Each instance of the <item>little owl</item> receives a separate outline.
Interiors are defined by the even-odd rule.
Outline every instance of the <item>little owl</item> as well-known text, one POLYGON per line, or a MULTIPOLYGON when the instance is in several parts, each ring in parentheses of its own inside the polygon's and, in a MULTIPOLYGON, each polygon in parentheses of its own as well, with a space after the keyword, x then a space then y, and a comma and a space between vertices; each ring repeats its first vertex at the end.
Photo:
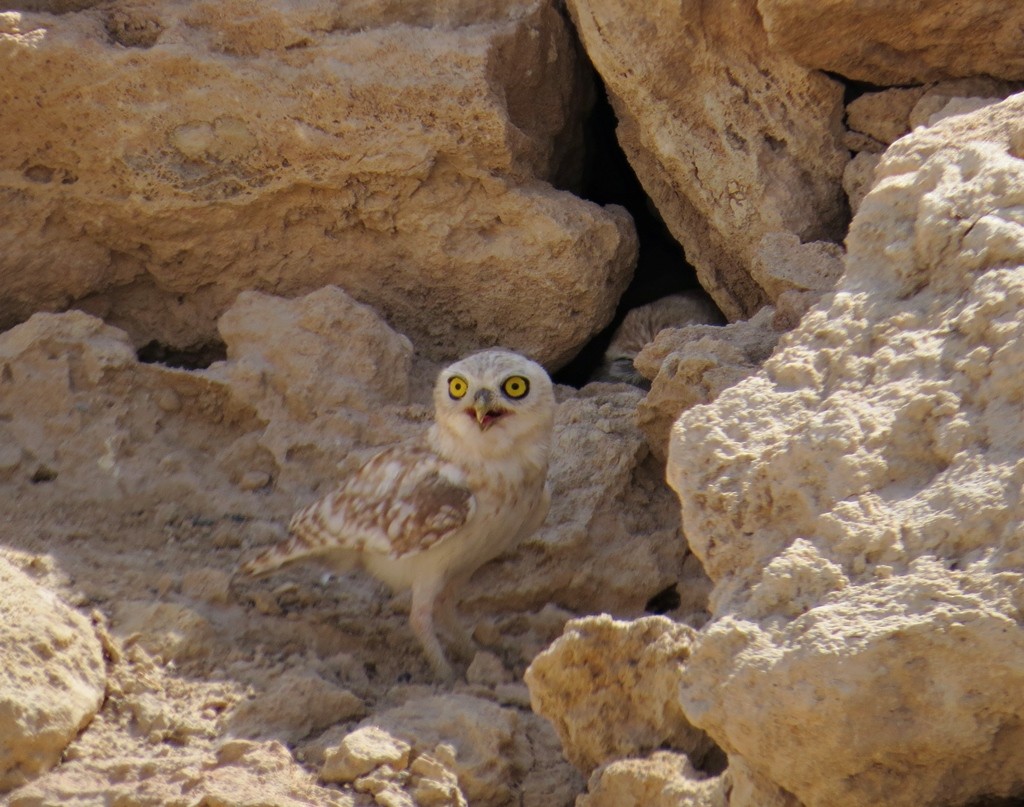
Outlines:
POLYGON ((555 408, 553 385, 544 369, 536 363, 506 350, 487 350, 462 359, 441 371, 434 388, 435 420, 417 441, 382 449, 332 493, 296 513, 290 522, 290 538, 241 566, 248 575, 263 575, 295 560, 318 555, 339 571, 361 566, 396 591, 412 589, 410 625, 437 676, 450 680, 454 675, 435 632, 435 621, 462 654, 471 653, 471 641, 458 623, 455 609, 457 589, 480 567, 537 530, 547 513, 550 497, 545 485, 555 408))

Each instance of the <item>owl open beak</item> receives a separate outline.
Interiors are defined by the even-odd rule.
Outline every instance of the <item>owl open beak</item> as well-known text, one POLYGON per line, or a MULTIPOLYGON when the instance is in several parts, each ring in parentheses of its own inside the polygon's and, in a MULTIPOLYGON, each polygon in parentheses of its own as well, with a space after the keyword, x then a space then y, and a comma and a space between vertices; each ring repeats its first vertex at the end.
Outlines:
POLYGON ((481 389, 474 396, 472 408, 467 410, 470 415, 475 417, 482 431, 490 427, 494 422, 508 413, 508 411, 495 404, 495 394, 488 389, 481 389))

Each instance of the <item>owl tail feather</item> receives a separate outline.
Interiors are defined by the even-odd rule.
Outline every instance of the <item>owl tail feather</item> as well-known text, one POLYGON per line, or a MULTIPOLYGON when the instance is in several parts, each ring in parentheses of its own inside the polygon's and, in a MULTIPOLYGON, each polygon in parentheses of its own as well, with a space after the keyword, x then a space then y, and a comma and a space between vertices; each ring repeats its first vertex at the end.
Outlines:
POLYGON ((299 536, 294 535, 284 541, 263 551, 253 558, 243 563, 239 567, 240 572, 254 578, 261 578, 270 574, 283 566, 306 557, 310 555, 310 548, 307 541, 299 536))

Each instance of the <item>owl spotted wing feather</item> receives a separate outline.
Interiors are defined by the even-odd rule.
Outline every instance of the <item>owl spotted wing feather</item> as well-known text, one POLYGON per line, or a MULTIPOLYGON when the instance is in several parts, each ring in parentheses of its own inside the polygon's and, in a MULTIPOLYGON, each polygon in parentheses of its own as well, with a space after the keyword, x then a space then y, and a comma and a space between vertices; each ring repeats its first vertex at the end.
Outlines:
POLYGON ((265 574, 291 561, 337 549, 380 554, 396 558, 422 551, 437 543, 465 524, 476 510, 476 500, 466 484, 463 472, 427 449, 398 446, 380 452, 333 493, 296 513, 290 524, 290 539, 266 551, 242 566, 243 571, 252 575, 265 574))

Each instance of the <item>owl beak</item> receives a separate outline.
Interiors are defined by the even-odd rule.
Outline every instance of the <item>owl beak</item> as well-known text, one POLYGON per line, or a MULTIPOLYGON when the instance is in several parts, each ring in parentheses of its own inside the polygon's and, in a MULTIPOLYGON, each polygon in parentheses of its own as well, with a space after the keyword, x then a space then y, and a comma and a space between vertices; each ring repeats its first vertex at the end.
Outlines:
POLYGON ((474 395, 472 408, 472 412, 475 416, 482 431, 488 428, 493 422, 506 413, 505 410, 495 406, 495 397, 493 392, 487 389, 481 389, 474 395))

